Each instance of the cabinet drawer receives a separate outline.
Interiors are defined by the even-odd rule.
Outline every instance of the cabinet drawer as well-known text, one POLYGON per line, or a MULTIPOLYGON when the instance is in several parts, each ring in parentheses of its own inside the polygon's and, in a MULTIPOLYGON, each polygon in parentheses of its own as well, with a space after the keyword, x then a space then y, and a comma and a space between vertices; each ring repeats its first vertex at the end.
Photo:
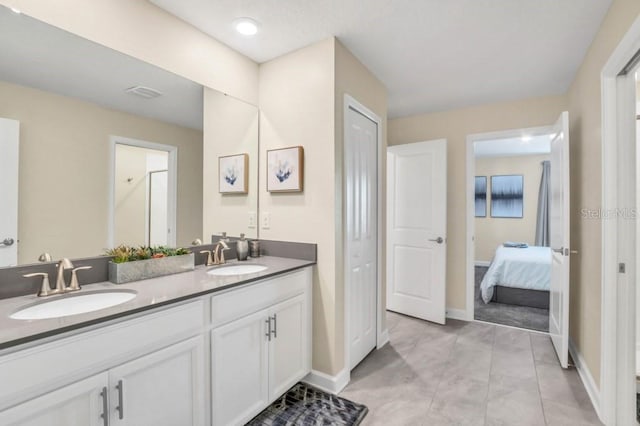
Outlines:
POLYGON ((223 294, 212 296, 211 301, 211 321, 214 328, 233 320, 260 310, 304 292, 311 279, 311 268, 304 269, 256 283, 240 289, 233 289, 223 294))
POLYGON ((85 332, 80 331, 76 334, 59 340, 19 351, 0 357, 0 383, 10 383, 10 386, 0 386, 0 410, 7 407, 111 367, 179 340, 200 333, 204 324, 204 304, 202 300, 192 302, 139 317, 85 332))

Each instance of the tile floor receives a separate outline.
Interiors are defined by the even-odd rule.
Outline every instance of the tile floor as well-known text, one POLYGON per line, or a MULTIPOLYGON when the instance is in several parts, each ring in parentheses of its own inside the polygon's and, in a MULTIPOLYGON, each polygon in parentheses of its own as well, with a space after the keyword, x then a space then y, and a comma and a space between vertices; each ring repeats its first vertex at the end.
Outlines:
POLYGON ((542 334, 481 323, 450 320, 443 326, 388 312, 387 321, 390 334, 390 343, 372 353, 352 371, 351 382, 340 395, 357 402, 366 404, 370 411, 362 425, 519 425, 599 425, 600 423, 576 370, 564 370, 559 367, 550 339, 542 334))

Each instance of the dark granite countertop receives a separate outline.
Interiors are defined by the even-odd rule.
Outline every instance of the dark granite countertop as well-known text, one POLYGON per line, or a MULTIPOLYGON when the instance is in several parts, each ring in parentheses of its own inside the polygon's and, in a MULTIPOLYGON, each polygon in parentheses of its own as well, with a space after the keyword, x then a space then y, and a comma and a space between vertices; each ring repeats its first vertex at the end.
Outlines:
POLYGON ((207 267, 199 266, 193 271, 118 285, 108 282, 102 282, 84 286, 81 291, 42 298, 31 295, 0 300, 0 350, 9 348, 42 338, 111 320, 147 310, 208 294, 229 289, 312 265, 317 262, 314 261, 268 256, 264 256, 247 262, 230 261, 222 267, 236 264, 258 264, 267 266, 266 270, 257 273, 229 276, 214 276, 207 273, 210 269, 221 267, 217 266, 207 267), (137 296, 128 302, 91 312, 50 319, 30 320, 20 320, 9 318, 13 313, 28 306, 61 298, 97 292, 124 290, 136 292, 137 296))

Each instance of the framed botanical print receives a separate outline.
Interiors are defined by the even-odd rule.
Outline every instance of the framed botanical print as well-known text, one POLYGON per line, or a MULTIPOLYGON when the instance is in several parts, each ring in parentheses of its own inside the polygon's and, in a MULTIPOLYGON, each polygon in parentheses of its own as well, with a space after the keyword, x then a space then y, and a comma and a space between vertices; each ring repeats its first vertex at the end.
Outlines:
POLYGON ((236 154, 238 155, 225 156, 219 157, 219 192, 223 194, 244 194, 248 193, 248 154, 236 154))
POLYGON ((270 150, 267 151, 267 191, 272 192, 299 192, 303 190, 303 181, 304 175, 303 171, 304 163, 304 154, 302 145, 301 146, 270 150))

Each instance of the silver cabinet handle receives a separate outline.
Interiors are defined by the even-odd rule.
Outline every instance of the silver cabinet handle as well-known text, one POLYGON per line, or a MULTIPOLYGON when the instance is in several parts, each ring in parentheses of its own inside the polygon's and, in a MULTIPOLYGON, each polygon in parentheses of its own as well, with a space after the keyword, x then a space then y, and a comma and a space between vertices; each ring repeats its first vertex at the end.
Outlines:
POLYGON ((273 331, 272 329, 273 337, 276 338, 277 338, 277 314, 274 314, 272 318, 273 320, 273 331))
POLYGON ((429 241, 435 242, 439 244, 442 244, 444 241, 445 240, 441 237, 439 237, 435 239, 429 239, 429 241))
POLYGON ((265 322, 267 325, 267 331, 265 335, 267 336, 269 341, 271 341, 271 336, 272 332, 271 327, 271 317, 269 317, 269 318, 265 320, 265 322))
POLYGON ((119 380, 117 386, 116 384, 116 388, 118 391, 118 405, 116 408, 117 412, 118 410, 119 419, 123 419, 124 415, 123 396, 123 381, 119 380))
POLYGON ((0 241, 0 245, 9 246, 13 245, 15 241, 13 238, 5 238, 4 240, 0 241))
POLYGON ((100 395, 102 399, 102 413, 100 416, 103 420, 103 426, 107 426, 109 425, 108 404, 107 395, 108 391, 107 387, 103 387, 102 391, 101 391, 100 395))

